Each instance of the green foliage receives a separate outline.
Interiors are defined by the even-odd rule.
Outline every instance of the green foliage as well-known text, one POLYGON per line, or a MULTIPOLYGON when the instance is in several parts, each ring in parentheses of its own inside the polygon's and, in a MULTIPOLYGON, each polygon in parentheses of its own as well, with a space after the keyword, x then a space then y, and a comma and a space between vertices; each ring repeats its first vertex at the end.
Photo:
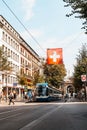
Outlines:
POLYGON ((23 86, 23 85, 27 85, 27 80, 25 75, 23 75, 17 74, 17 79, 19 84, 23 86))
POLYGON ((35 86, 37 82, 38 83, 44 82, 44 76, 39 74, 39 71, 35 72, 34 75, 33 83, 35 86))
POLYGON ((8 59, 8 54, 7 56, 6 51, 5 53, 2 47, 0 47, 0 71, 12 71, 12 68, 8 59))
POLYGON ((58 65, 49 65, 45 64, 44 67, 45 83, 46 82, 47 82, 51 85, 57 88, 59 87, 60 83, 62 83, 65 76, 66 76, 66 72, 64 64, 58 65))
POLYGON ((68 17, 73 15, 74 14, 75 14, 75 18, 79 18, 84 20, 83 25, 83 27, 81 28, 85 29, 85 33, 87 33, 87 0, 62 0, 67 3, 65 6, 66 7, 70 6, 72 9, 71 13, 67 14, 66 16, 68 17), (76 15, 77 14, 79 15, 76 15))
POLYGON ((77 61, 75 66, 74 67, 74 75, 73 73, 74 80, 73 80, 75 88, 78 90, 80 90, 82 88, 83 82, 81 80, 81 75, 85 75, 84 74, 86 75, 87 71, 87 45, 86 44, 82 45, 82 47, 80 51, 79 49, 79 54, 77 55, 76 60, 77 61))

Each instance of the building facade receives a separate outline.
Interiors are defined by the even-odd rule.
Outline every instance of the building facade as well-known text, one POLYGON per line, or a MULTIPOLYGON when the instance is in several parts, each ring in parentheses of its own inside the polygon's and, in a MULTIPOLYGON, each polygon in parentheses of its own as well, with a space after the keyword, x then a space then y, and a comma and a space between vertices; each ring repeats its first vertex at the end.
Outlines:
POLYGON ((3 88, 4 95, 8 94, 10 90, 16 90, 19 96, 21 96, 23 91, 23 86, 19 85, 17 79, 17 73, 26 74, 28 80, 30 83, 33 77, 34 71, 39 69, 39 64, 40 60, 38 59, 40 59, 38 54, 32 49, 20 35, 10 24, 4 17, 0 15, 0 47, 1 45, 8 56, 9 54, 9 59, 8 59, 10 63, 12 68, 13 68, 11 73, 6 71, 0 72, 0 90, 1 92, 3 88))

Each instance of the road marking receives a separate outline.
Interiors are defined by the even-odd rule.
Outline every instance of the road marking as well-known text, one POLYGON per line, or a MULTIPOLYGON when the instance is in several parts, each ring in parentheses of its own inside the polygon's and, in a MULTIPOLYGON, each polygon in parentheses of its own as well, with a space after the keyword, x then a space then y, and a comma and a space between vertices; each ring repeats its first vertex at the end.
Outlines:
POLYGON ((62 107, 64 105, 61 105, 57 107, 46 114, 31 122, 20 129, 18 130, 32 130, 30 129, 39 123, 43 120, 48 116, 54 112, 62 107))
POLYGON ((21 114, 24 114, 22 113, 17 113, 17 114, 5 117, 0 119, 0 121, 3 120, 8 119, 8 118, 17 116, 21 114))
POLYGON ((23 109, 21 108, 17 108, 16 110, 12 110, 3 112, 0 113, 0 115, 12 112, 23 109))
POLYGON ((12 112, 14 112, 19 110, 28 109, 32 107, 27 108, 29 107, 23 107, 21 108, 16 108, 14 111, 13 109, 8 111, 2 112, 1 111, 0 115, 12 112))

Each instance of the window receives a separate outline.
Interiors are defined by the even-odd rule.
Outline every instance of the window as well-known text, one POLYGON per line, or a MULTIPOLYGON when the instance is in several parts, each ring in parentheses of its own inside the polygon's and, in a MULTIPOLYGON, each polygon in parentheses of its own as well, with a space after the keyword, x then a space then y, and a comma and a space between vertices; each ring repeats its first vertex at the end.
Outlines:
POLYGON ((7 43, 7 33, 5 36, 5 40, 7 43))
POLYGON ((11 51, 11 59, 12 57, 12 49, 11 51))
POLYGON ((11 45, 12 47, 13 40, 11 38, 11 45))
POLYGON ((17 49, 19 52, 19 46, 18 44, 17 49))
POLYGON ((2 39, 5 40, 5 33, 3 31, 2 35, 2 39))
POLYGON ((8 56, 10 56, 10 49, 8 49, 8 56))
POLYGON ((10 37, 8 37, 8 42, 10 45, 10 37))
POLYGON ((13 83, 13 79, 11 75, 11 85, 13 83))
POLYGON ((10 83, 10 76, 8 76, 8 83, 10 83))
POLYGON ((4 50, 4 45, 2 45, 2 49, 4 50))
POLYGON ((7 47, 5 47, 5 51, 7 55, 7 47))

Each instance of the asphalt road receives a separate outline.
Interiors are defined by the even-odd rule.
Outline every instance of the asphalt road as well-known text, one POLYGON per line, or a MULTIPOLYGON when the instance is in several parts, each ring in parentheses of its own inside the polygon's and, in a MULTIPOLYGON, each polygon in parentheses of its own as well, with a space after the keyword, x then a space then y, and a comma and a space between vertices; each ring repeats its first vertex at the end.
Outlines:
POLYGON ((27 105, 15 106, 11 105, 11 106, 4 107, 0 107, 0 130, 87 130, 87 103, 83 102, 85 103, 70 103, 72 102, 66 103, 51 102, 49 103, 28 103, 27 105))

